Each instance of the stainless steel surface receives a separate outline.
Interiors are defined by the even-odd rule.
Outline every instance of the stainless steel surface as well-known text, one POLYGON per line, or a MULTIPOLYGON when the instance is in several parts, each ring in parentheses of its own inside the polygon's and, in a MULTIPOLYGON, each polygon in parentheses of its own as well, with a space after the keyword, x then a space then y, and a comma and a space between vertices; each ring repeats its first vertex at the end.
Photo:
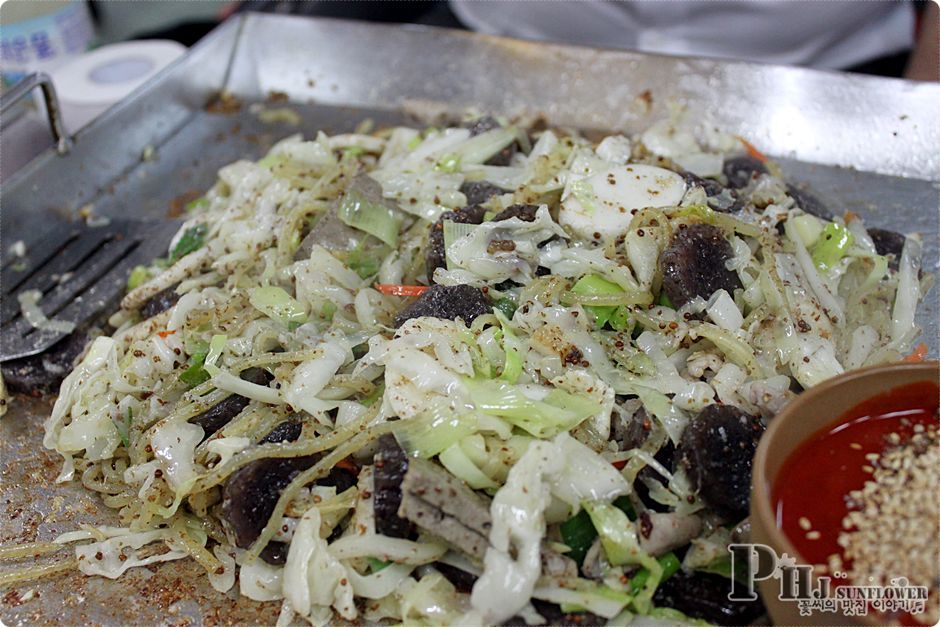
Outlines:
POLYGON ((0 114, 7 112, 32 93, 35 89, 39 88, 43 96, 44 108, 52 135, 56 142, 57 152, 65 155, 71 147, 72 140, 65 129, 62 119, 59 103, 55 88, 48 74, 41 72, 30 74, 0 96, 0 114))
MULTIPOLYGON (((240 157, 256 158, 275 140, 295 132, 346 131, 367 116, 379 125, 408 121, 404 110, 455 114, 468 107, 510 115, 543 115, 550 123, 587 128, 636 131, 669 114, 671 102, 685 107, 692 124, 711 124, 745 137, 780 162, 786 175, 811 187, 835 212, 851 208, 873 225, 922 234, 925 242, 925 270, 938 271, 938 180, 940 176, 940 86, 790 68, 653 56, 540 44, 431 29, 253 15, 226 24, 154 80, 78 134, 73 152, 62 158, 49 151, 2 189, 2 231, 5 244, 21 238, 29 245, 38 240, 50 219, 65 219, 90 202, 101 215, 161 217, 212 184, 217 167, 240 157), (247 103, 264 101, 272 90, 287 93, 293 102, 262 105, 295 109, 301 117, 300 125, 262 124, 247 103), (204 110, 208 96, 224 87, 246 103, 237 112, 222 114, 204 110), (140 159, 147 146, 154 148, 154 160, 140 159)), ((216 596, 192 566, 172 563, 113 582, 71 576, 15 587, 16 596, 0 602, 0 617, 8 624, 43 622, 166 623, 273 622, 278 606, 216 596), (84 598, 83 605, 64 605, 72 592, 84 598), (40 594, 20 603, 28 589, 40 594)), ((58 461, 40 450, 41 423, 49 405, 18 402, 0 423, 2 468, 0 543, 50 537, 96 515, 97 502, 73 486, 52 487, 58 461)), ((938 353, 936 288, 918 316, 933 355, 938 353)))
MULTIPOLYGON (((274 625, 279 609, 279 603, 259 603, 238 599, 234 593, 218 594, 208 583, 201 567, 189 560, 129 570, 119 581, 84 576, 77 572, 60 575, 50 579, 0 589, 0 622, 10 627, 18 625, 89 625, 102 624, 119 626, 160 625, 274 625)), ((77 483, 56 486, 61 457, 41 447, 41 418, 51 410, 51 401, 23 398, 0 423, 0 485, 0 516, 0 545, 28 542, 35 538, 50 539, 61 533, 77 529, 80 523, 100 524, 104 521, 119 525, 113 512, 104 507, 100 500, 77 483)), ((42 558, 42 563, 53 563, 68 557, 68 551, 42 558)), ((3 562, 0 566, 6 571, 13 563, 3 562)))
POLYGON ((0 363, 42 353, 69 334, 60 331, 34 328, 21 314, 17 294, 35 289, 43 295, 38 304, 47 318, 72 323, 79 329, 115 309, 126 288, 127 278, 134 266, 146 264, 163 255, 181 222, 174 220, 130 220, 114 218, 107 225, 89 226, 83 223, 58 225, 44 233, 42 242, 27 251, 23 257, 8 256, 4 259, 0 284, 0 363))
POLYGON ((244 26, 243 45, 238 46, 230 84, 233 92, 250 96, 284 90, 293 100, 367 107, 398 108, 414 101, 427 101, 455 113, 472 104, 486 111, 542 113, 553 123, 583 128, 640 130, 650 122, 668 113, 671 102, 686 106, 694 122, 709 123, 746 138, 769 154, 809 162, 932 180, 940 178, 940 126, 937 115, 940 85, 786 67, 661 56, 543 44, 467 33, 409 27, 389 29, 362 24, 337 26, 334 21, 248 20, 244 26), (648 89, 654 99, 649 111, 636 99, 648 89))

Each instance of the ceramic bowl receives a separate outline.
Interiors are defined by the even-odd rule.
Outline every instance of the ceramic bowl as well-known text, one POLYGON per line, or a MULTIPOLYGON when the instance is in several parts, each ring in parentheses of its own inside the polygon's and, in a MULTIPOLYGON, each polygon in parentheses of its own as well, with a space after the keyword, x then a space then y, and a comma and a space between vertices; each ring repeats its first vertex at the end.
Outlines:
MULTIPOLYGON (((760 442, 753 464, 750 518, 752 527, 751 542, 768 545, 779 555, 784 553, 795 558, 797 563, 807 563, 777 525, 771 491, 785 460, 805 441, 825 427, 835 425, 841 416, 867 399, 906 385, 927 381, 937 383, 940 378, 940 361, 927 361, 916 363, 901 363, 854 370, 831 379, 803 393, 784 408, 771 422, 760 442)), ((797 602, 779 600, 780 582, 773 577, 757 582, 763 601, 775 625, 880 625, 876 616, 847 616, 838 612, 814 612, 808 616, 801 616, 797 602)))

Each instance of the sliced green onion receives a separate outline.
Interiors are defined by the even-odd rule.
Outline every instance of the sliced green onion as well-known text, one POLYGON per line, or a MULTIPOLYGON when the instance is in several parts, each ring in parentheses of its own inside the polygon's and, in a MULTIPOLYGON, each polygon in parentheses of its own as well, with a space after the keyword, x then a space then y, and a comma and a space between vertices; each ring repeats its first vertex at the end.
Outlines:
POLYGON ((197 209, 201 209, 209 206, 210 202, 207 198, 203 197, 191 201, 184 206, 184 210, 187 212, 191 212, 197 209))
POLYGON ((177 243, 170 255, 170 263, 174 263, 183 257, 197 250, 203 246, 208 229, 206 224, 200 224, 187 229, 177 243))
POLYGON ((372 573, 376 573, 382 570, 393 563, 390 561, 385 561, 372 557, 366 558, 372 573))
MULTIPOLYGON (((653 295, 649 292, 643 292, 635 290, 627 291, 620 287, 620 293, 602 294, 579 294, 571 290, 563 292, 558 296, 562 304, 569 305, 579 304, 588 307, 609 307, 614 308, 618 306, 637 305, 650 305, 653 301, 653 295)), ((614 313, 612 309, 608 316, 614 313)))
POLYGON ((280 322, 286 326, 303 324, 307 319, 307 315, 302 304, 291 296, 282 288, 275 286, 263 286, 251 290, 249 294, 249 302, 257 309, 269 317, 280 322))
POLYGON ((517 309, 517 305, 515 301, 508 297, 503 297, 494 302, 493 306, 495 310, 497 310, 508 319, 511 319, 517 309))
MULTIPOLYGON (((206 381, 211 378, 209 374, 203 366, 202 360, 195 362, 182 373, 180 375, 180 380, 184 382, 190 388, 194 387, 206 381)), ((206 355, 201 355, 202 359, 204 359, 206 355)))
POLYGON ((638 518, 630 498, 625 495, 620 497, 619 497, 613 501, 613 505, 625 513, 630 521, 634 521, 638 518))
POLYGON ((348 253, 345 260, 347 266, 358 274, 361 278, 366 279, 378 274, 383 258, 387 256, 384 247, 379 247, 384 250, 366 250, 360 246, 348 253))
POLYGON ((351 190, 344 195, 337 212, 339 219, 349 226, 373 235, 393 248, 397 246, 402 219, 393 209, 383 204, 370 201, 358 192, 351 190))
POLYGON ((563 541, 570 549, 566 555, 573 559, 580 566, 598 534, 592 523, 589 514, 583 509, 577 514, 560 524, 559 528, 563 541))
MULTIPOLYGON (((588 275, 583 277, 572 287, 571 292, 577 295, 594 297, 606 295, 621 296, 624 292, 618 285, 607 280, 597 275, 588 275)), ((603 327, 604 325, 616 309, 617 305, 611 306, 588 306, 585 308, 594 315, 597 327, 603 327)))
POLYGON ((631 310, 629 307, 622 305, 616 308, 609 318, 607 322, 614 330, 622 332, 629 331, 631 326, 632 321, 630 316, 631 310))
POLYGON ((420 134, 413 137, 407 144, 407 150, 411 151, 415 150, 422 142, 423 140, 420 134))
POLYGON ((188 363, 188 368, 180 374, 180 379, 190 387, 194 387, 208 380, 210 376, 203 366, 208 354, 209 348, 208 344, 201 342, 192 350, 188 363))
POLYGON ((589 295, 606 294, 619 294, 624 291, 620 286, 598 275, 585 275, 573 286, 571 291, 577 294, 589 295))
MULTIPOLYGON (((587 552, 590 548, 598 534, 587 511, 583 509, 576 514, 558 526, 564 543, 570 550, 565 554, 572 558, 580 567, 587 552)), ((624 512, 631 521, 636 520, 636 514, 632 504, 627 496, 622 496, 613 501, 613 506, 624 512)))
POLYGON ((127 290, 129 291, 134 289, 145 282, 150 278, 150 274, 148 268, 139 264, 133 268, 129 275, 127 283, 127 290))
POLYGON ((609 281, 598 275, 586 275, 576 282, 570 291, 572 295, 568 299, 573 305, 576 301, 583 305, 594 317, 597 328, 603 327, 621 304, 625 293, 619 285, 609 281), (606 297, 613 297, 611 304, 603 304, 607 302, 606 297), (584 300, 588 300, 597 304, 589 305, 584 300))
POLYGON ((695 570, 720 575, 727 578, 732 578, 732 561, 730 556, 723 556, 723 557, 708 564, 695 568, 695 570))
MULTIPOLYGON (((183 335, 183 349, 187 355, 194 355, 198 353, 207 353, 209 344, 197 335, 188 333, 183 335)), ((203 331, 208 330, 207 324, 204 329, 199 329, 203 331)))
POLYGON ((665 568, 660 563, 640 548, 636 527, 622 510, 610 504, 595 502, 585 502, 584 506, 598 532, 604 552, 609 562, 614 565, 635 564, 643 566, 648 572, 644 581, 635 588, 634 608, 641 613, 647 613, 651 607, 652 597, 661 580, 665 568))
MULTIPOLYGON (((656 559, 662 568, 662 574, 660 580, 660 584, 673 575, 681 568, 681 562, 673 552, 669 552, 656 559)), ((645 568, 641 568, 630 580, 630 584, 631 592, 636 595, 645 587, 648 582, 650 575, 650 571, 645 568)))
POLYGON ((832 268, 847 252, 854 242, 854 235, 845 227, 836 223, 828 223, 823 229, 818 241, 812 251, 812 259, 815 266, 821 271, 825 272, 832 268))
POLYGON ((563 304, 568 305, 580 304, 586 307, 606 307, 611 309, 611 314, 617 306, 626 305, 645 305, 652 302, 652 295, 648 293, 634 292, 624 292, 620 294, 606 294, 582 295, 569 291, 560 293, 560 300, 563 304))

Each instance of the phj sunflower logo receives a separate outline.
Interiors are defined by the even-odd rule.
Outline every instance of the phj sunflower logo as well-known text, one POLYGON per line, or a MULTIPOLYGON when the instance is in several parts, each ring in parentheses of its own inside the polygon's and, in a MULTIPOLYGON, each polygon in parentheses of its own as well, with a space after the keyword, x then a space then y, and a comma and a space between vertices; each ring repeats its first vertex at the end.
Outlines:
POLYGON ((779 580, 778 599, 798 603, 801 616, 808 616, 816 612, 840 612, 846 616, 866 615, 872 610, 883 613, 907 613, 914 615, 925 612, 928 595, 927 586, 914 586, 904 577, 892 578, 889 586, 873 585, 855 585, 832 581, 846 578, 846 574, 841 572, 832 573, 831 577, 814 574, 813 566, 799 563, 785 553, 779 556, 772 547, 761 544, 731 544, 728 548, 732 555, 732 589, 728 600, 737 601, 756 600, 755 583, 772 578, 779 580))

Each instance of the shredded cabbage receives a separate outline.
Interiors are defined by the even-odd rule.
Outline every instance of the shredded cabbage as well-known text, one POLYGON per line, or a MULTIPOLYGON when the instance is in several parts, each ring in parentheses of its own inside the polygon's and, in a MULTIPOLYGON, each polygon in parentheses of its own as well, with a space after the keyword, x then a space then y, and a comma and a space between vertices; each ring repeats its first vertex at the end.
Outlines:
POLYGON ((38 304, 43 294, 37 289, 21 291, 17 296, 23 316, 31 326, 40 330, 45 330, 69 334, 75 329, 75 324, 69 321, 52 319, 48 319, 38 304))
POLYGON ((551 437, 557 433, 569 430, 597 412, 599 408, 597 402, 582 396, 571 394, 557 388, 548 389, 531 384, 524 386, 513 386, 500 380, 479 380, 466 378, 464 383, 475 406, 483 413, 499 417, 523 429, 536 437, 551 437))
POLYGON ((307 315, 302 305, 282 288, 275 286, 264 286, 253 289, 250 293, 249 301, 252 305, 270 317, 280 322, 286 326, 303 324, 307 320, 307 315))
POLYGON ((637 564, 647 569, 650 574, 643 588, 632 601, 635 607, 642 613, 647 613, 654 593, 662 574, 662 567, 659 562, 641 549, 635 525, 622 510, 607 503, 586 502, 584 506, 598 532, 607 559, 612 565, 637 564))
MULTIPOLYGON (((907 236, 899 258, 880 254, 860 217, 818 218, 798 208, 776 164, 732 190, 723 171, 726 160, 742 152, 740 141, 709 126, 693 129, 679 109, 641 133, 591 140, 570 129, 530 130, 495 119, 441 128, 359 128, 348 134, 282 138, 259 162, 241 160, 219 169, 217 182, 191 205, 164 258, 134 269, 109 336, 96 337, 65 380, 45 426, 44 445, 64 458, 59 481, 81 480, 129 527, 88 527, 62 534, 56 542, 77 543, 75 560, 16 572, 12 581, 70 569, 112 578, 140 565, 192 557, 216 590, 261 601, 282 600, 279 625, 298 619, 321 625, 335 620, 475 624, 538 618, 533 601, 556 603, 566 612, 590 611, 619 625, 688 622, 688 618, 654 604, 654 591, 678 560, 644 553, 635 517, 651 506, 683 521, 694 514, 708 523, 684 550, 686 568, 726 574, 727 522, 693 481, 696 469, 660 463, 667 448, 683 446, 688 426, 709 405, 722 404, 770 421, 797 393, 846 370, 902 359, 917 338, 916 308, 933 282, 922 270, 924 247, 918 235, 907 236), (681 232, 703 226, 720 238, 722 288, 706 294, 710 268, 696 268, 696 280, 663 265, 664 252, 681 261, 697 255, 681 232), (414 509, 389 500, 389 470, 402 485, 448 480, 438 490, 476 490, 473 504, 404 489, 400 498, 422 500, 414 509), (480 577, 468 595, 444 578, 445 564, 480 577), (145 303, 165 289, 179 297, 175 304, 148 319, 145 303), (388 537, 390 516, 407 517, 408 537, 388 537), (268 564, 273 541, 286 550, 286 565, 268 564), (238 509, 268 516, 243 530, 238 509), (268 483, 244 489, 259 470, 268 483), (459 219, 439 219, 474 202, 459 219)), ((22 316, 39 329, 68 327, 44 318, 36 293, 21 295, 22 316)), ((53 551, 59 543, 5 548, 8 557, 53 551)), ((0 415, 8 400, 0 379, 0 415)))
POLYGON ((540 545, 545 532, 544 512, 550 501, 550 489, 543 479, 544 475, 558 472, 563 468, 550 443, 540 441, 533 443, 511 470, 505 484, 494 497, 491 509, 493 521, 489 536, 491 546, 486 552, 483 572, 473 587, 470 601, 474 609, 487 623, 499 623, 512 616, 526 604, 531 596, 541 571, 540 556, 540 545))
POLYGON ((492 525, 489 537, 491 546, 486 552, 483 572, 473 588, 471 600, 474 611, 487 622, 500 622, 520 611, 532 594, 541 572, 539 548, 546 529, 545 513, 554 495, 576 508, 584 499, 613 499, 627 492, 630 488, 617 472, 588 448, 565 433, 560 433, 552 442, 538 441, 532 443, 510 471, 505 483, 496 494, 491 505, 492 525))
POLYGON ((79 568, 84 574, 104 576, 111 579, 115 579, 131 568, 155 563, 181 559, 189 555, 185 550, 172 550, 144 557, 139 553, 143 546, 170 538, 170 532, 166 530, 155 530, 135 533, 128 531, 101 541, 77 546, 74 551, 79 562, 79 568))
POLYGON ((284 596, 293 611, 305 617, 312 617, 318 608, 333 607, 339 615, 348 620, 356 619, 357 611, 353 601, 353 590, 348 577, 347 569, 330 553, 328 545, 320 536, 321 515, 318 507, 310 507, 302 517, 294 533, 284 568, 284 596))

